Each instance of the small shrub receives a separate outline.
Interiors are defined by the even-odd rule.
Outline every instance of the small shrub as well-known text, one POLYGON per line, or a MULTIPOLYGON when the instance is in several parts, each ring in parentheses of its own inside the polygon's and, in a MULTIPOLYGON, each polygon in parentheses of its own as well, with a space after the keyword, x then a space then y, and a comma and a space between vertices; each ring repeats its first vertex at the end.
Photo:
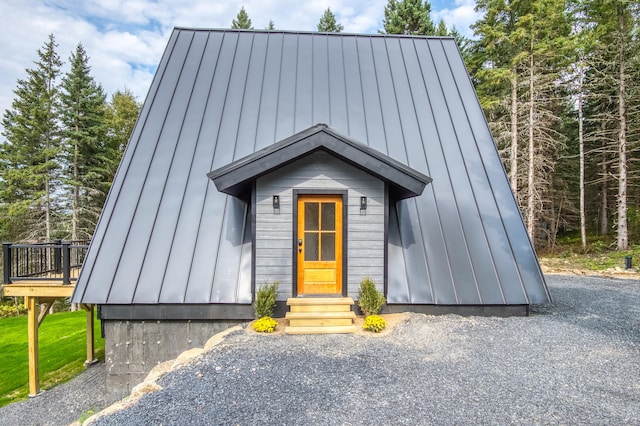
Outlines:
POLYGON ((366 317, 364 322, 363 329, 369 331, 377 333, 381 331, 385 328, 387 324, 385 319, 378 315, 371 315, 366 317))
POLYGON ((258 319, 265 317, 272 317, 276 303, 276 298, 280 281, 277 280, 270 284, 267 280, 258 290, 256 298, 253 306, 258 319))
POLYGON ((358 300, 358 304, 365 316, 375 315, 379 313, 382 307, 386 302, 384 295, 376 290, 374 281, 369 277, 364 277, 361 281, 358 300))
POLYGON ((596 240, 589 245, 589 249, 591 252, 599 254, 605 252, 608 248, 608 244, 601 240, 596 240))
POLYGON ((270 317, 264 316, 254 322, 253 325, 254 330, 258 332, 268 333, 272 333, 275 329, 277 325, 277 321, 270 317))
POLYGON ((16 316, 25 315, 27 312, 26 306, 22 303, 15 304, 15 301, 5 303, 0 305, 0 318, 14 317, 16 316))

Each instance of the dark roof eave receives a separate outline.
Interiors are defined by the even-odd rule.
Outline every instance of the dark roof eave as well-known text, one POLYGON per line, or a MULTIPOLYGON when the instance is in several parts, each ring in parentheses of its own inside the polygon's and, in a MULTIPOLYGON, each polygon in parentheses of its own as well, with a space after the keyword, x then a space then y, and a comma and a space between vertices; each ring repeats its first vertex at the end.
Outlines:
POLYGON ((339 134, 324 124, 318 124, 255 153, 208 173, 208 177, 213 180, 217 188, 221 192, 238 197, 242 197, 250 187, 250 183, 259 177, 269 173, 319 150, 323 150, 340 159, 356 167, 389 183, 396 198, 402 199, 421 195, 426 185, 432 182, 431 178, 363 144, 339 134))

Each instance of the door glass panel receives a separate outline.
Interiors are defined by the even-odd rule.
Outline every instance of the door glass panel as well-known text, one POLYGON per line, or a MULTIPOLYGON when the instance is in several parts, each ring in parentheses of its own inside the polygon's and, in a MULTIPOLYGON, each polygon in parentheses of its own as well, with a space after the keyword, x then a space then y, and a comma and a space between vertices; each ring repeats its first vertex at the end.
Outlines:
POLYGON ((319 220, 319 203, 315 202, 307 202, 303 204, 305 209, 304 214, 304 222, 305 230, 318 230, 319 220))
POLYGON ((321 242, 321 261, 335 261, 335 233, 322 233, 321 242))
POLYGON ((319 243, 318 239, 319 235, 317 232, 305 232, 304 245, 304 261, 319 261, 319 251, 318 249, 319 243))
POLYGON ((321 203, 321 230, 335 230, 335 203, 321 203))

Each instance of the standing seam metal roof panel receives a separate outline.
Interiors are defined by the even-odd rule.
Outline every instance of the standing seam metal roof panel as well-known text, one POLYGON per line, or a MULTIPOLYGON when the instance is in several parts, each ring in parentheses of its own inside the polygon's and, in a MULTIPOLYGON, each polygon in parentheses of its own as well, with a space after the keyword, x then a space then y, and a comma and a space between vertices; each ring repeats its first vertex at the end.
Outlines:
POLYGON ((421 196, 390 205, 388 302, 392 303, 447 304, 523 304, 548 302, 548 291, 475 93, 454 40, 449 38, 225 30, 174 29, 117 174, 76 287, 73 302, 108 304, 149 303, 251 303, 251 226, 248 206, 238 199, 218 192, 205 174, 324 121, 332 128, 434 179, 421 196))

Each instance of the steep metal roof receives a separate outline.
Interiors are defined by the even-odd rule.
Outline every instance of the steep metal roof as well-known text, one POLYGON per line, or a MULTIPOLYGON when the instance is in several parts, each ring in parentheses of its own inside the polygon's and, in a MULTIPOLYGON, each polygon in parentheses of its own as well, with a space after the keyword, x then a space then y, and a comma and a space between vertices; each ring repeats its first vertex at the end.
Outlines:
POLYGON ((371 174, 390 184, 392 188, 391 192, 396 200, 421 195, 426 185, 431 182, 431 178, 398 162, 387 156, 374 150, 369 147, 336 132, 325 124, 321 123, 286 139, 211 172, 208 175, 214 182, 218 191, 240 197, 250 191, 251 183, 258 177, 269 173, 304 156, 308 155, 318 150, 324 150, 346 162, 371 174))
POLYGON ((433 179, 421 196, 400 201, 390 209, 388 259, 388 302, 393 303, 436 304, 525 304, 549 302, 549 294, 482 111, 454 40, 449 38, 252 31, 175 29, 171 36, 108 197, 73 296, 73 302, 108 304, 181 303, 251 303, 251 225, 247 205, 234 197, 218 192, 206 174, 320 123, 324 124, 433 179))

